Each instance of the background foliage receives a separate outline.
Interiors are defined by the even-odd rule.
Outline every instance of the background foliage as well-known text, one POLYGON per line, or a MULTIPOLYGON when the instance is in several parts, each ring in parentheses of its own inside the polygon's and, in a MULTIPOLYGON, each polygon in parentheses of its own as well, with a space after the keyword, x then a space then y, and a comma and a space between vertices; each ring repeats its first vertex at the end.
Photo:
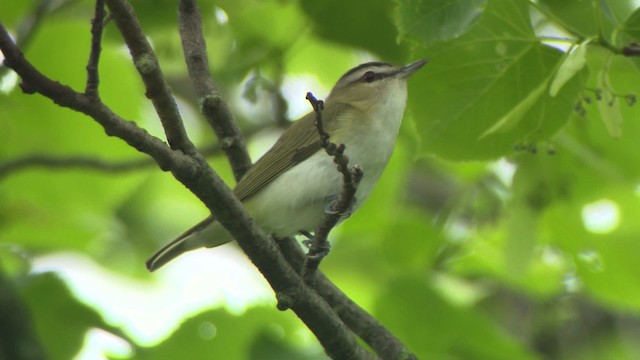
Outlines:
MULTIPOLYGON (((640 11, 634 1, 612 0, 429 0, 319 1, 297 0, 200 0, 214 78, 231 103, 242 128, 251 130, 250 147, 256 155, 273 141, 273 130, 285 118, 294 118, 307 110, 303 95, 310 89, 321 98, 345 70, 369 58, 403 64, 426 56, 432 61, 410 81, 409 108, 394 157, 368 204, 333 234, 333 251, 321 268, 349 295, 376 315, 422 359, 634 359, 640 357, 640 271, 636 267, 640 246, 639 197, 640 160, 636 142, 640 134, 635 97, 640 79, 638 58, 623 56, 623 48, 640 39, 640 11), (289 103, 289 112, 276 104, 282 91, 289 103)), ((212 358, 241 359, 324 358, 317 346, 291 314, 277 312, 271 299, 255 302, 247 309, 229 302, 187 317, 173 333, 155 343, 145 343, 127 323, 113 322, 101 307, 88 303, 79 294, 97 291, 90 286, 72 291, 56 272, 33 271, 40 257, 63 251, 81 252, 119 280, 145 287, 158 281, 158 274, 146 274, 142 262, 161 244, 207 214, 202 205, 168 175, 151 166, 110 172, 81 167, 63 168, 38 167, 0 172, 0 259, 2 270, 13 278, 34 319, 39 335, 52 359, 69 359, 79 352, 89 329, 101 329, 129 341, 132 352, 113 356, 136 359, 212 358)), ((82 115, 59 108, 42 97, 22 95, 11 72, 1 68, 0 119, 0 164, 32 153, 56 157, 84 156, 116 163, 142 157, 123 143, 108 137, 96 123, 82 115)), ((92 2, 87 0, 47 1, 49 10, 24 46, 26 56, 45 74, 80 89, 84 85, 92 2)), ((203 147, 215 140, 198 114, 187 79, 178 36, 175 1, 132 1, 186 114, 189 133, 203 147)), ((159 135, 161 131, 115 27, 106 27, 100 89, 104 101, 124 117, 159 135)), ((1 1, 0 20, 17 34, 40 1, 1 1)), ((222 159, 214 156, 211 165, 231 182, 230 170, 222 159)), ((207 284, 225 291, 226 284, 212 281, 207 284)))

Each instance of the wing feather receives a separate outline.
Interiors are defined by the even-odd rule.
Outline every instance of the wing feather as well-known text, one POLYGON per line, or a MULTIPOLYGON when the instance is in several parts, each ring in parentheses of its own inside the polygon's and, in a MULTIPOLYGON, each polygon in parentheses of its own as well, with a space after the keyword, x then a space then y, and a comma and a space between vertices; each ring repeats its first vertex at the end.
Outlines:
MULTIPOLYGON (((261 190, 279 176, 292 167, 307 159, 321 149, 320 138, 314 123, 317 114, 311 112, 293 123, 281 136, 271 149, 253 165, 240 181, 234 191, 237 197, 241 200, 247 199, 261 190)), ((325 130, 331 134, 340 125, 339 116, 351 106, 340 103, 325 106, 323 113, 325 119, 330 118, 336 120, 325 124, 325 130)))

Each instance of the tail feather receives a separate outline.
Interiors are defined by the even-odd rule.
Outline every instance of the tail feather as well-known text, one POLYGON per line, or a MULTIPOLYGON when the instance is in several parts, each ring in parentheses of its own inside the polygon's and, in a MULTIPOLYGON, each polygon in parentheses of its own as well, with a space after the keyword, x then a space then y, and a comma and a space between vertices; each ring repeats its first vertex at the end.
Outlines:
POLYGON ((193 250, 203 247, 215 247, 231 241, 224 236, 216 236, 214 228, 216 223, 214 216, 210 216, 205 219, 188 230, 159 250, 146 261, 146 266, 149 271, 153 272, 175 258, 184 253, 193 250))

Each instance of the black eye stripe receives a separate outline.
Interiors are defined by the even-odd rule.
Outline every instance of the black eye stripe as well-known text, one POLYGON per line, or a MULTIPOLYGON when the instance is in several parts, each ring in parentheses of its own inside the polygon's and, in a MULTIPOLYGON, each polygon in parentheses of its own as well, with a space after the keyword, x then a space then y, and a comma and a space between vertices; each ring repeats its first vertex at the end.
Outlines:
POLYGON ((372 71, 366 71, 362 76, 362 81, 370 83, 377 79, 378 78, 377 74, 372 71))
POLYGON ((367 71, 358 79, 355 81, 361 81, 369 83, 389 77, 395 76, 398 72, 398 71, 381 72, 367 71))

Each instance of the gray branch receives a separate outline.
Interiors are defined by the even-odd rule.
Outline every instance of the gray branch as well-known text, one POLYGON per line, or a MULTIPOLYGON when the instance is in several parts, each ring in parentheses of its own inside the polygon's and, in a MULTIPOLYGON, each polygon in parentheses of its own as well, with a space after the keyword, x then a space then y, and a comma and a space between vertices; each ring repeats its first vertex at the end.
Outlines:
POLYGON ((181 0, 179 4, 179 16, 180 32, 185 59, 190 77, 193 84, 201 111, 217 136, 228 159, 235 177, 238 182, 251 165, 251 161, 242 135, 227 104, 222 98, 210 75, 206 46, 203 34, 200 13, 195 0, 181 0))

